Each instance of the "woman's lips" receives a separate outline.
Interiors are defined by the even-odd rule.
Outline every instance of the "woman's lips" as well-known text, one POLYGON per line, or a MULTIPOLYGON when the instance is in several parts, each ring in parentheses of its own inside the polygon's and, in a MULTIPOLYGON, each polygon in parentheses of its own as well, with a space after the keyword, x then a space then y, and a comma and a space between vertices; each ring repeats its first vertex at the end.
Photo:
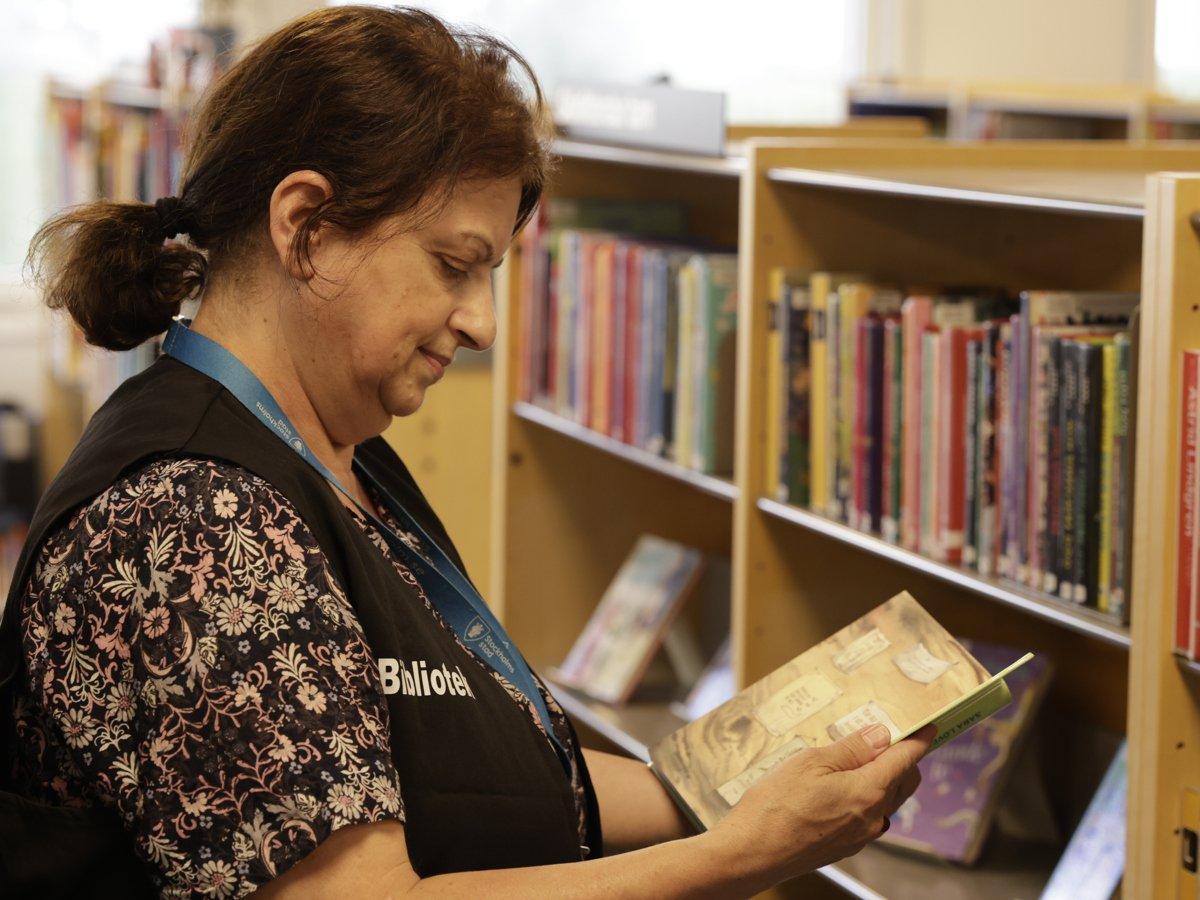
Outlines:
POLYGON ((436 379, 440 379, 444 373, 446 365, 442 360, 422 348, 420 351, 433 370, 436 379))

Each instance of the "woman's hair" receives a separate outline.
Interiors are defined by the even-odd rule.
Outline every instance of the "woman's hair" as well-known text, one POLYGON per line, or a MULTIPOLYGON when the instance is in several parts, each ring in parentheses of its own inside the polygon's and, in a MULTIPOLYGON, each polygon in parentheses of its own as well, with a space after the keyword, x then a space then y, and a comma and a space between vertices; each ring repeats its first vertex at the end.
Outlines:
POLYGON ((66 308, 93 345, 126 350, 165 330, 183 302, 201 289, 211 265, 224 267, 246 244, 251 231, 265 222, 273 189, 290 171, 313 170, 329 180, 333 193, 301 226, 290 248, 293 262, 309 263, 310 238, 323 225, 356 234, 395 214, 410 228, 437 214, 460 178, 520 178, 522 188, 515 231, 525 224, 539 200, 550 163, 547 120, 542 92, 528 63, 510 45, 486 34, 455 29, 431 14, 413 9, 346 6, 321 10, 299 18, 260 42, 209 89, 192 126, 177 203, 93 202, 66 210, 43 225, 30 244, 28 263, 51 308, 66 308), (513 63, 528 76, 532 97, 509 72, 513 63), (163 239, 176 230, 189 236, 191 245, 163 239))

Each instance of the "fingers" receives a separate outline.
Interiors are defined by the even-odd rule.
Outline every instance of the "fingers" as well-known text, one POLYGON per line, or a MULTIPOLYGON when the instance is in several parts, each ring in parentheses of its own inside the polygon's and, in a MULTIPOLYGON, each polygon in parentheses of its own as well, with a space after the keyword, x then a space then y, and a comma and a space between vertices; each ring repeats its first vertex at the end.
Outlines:
POLYGON ((874 725, 854 733, 830 746, 811 751, 810 759, 826 766, 833 771, 847 771, 860 768, 877 759, 888 747, 890 740, 890 734, 887 728, 881 725, 874 725))
POLYGON ((936 726, 930 725, 908 738, 888 748, 863 766, 863 774, 868 776, 885 788, 889 787, 899 781, 907 771, 913 768, 927 752, 937 733, 936 726))

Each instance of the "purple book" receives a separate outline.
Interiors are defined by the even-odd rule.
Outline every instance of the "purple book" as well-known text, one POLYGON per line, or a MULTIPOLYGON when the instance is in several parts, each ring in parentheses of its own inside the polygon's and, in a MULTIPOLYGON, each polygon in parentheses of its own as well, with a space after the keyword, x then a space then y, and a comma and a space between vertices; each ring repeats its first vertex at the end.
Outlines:
MULTIPOLYGON (((970 866, 978 859, 1018 752, 1053 673, 1047 658, 1041 653, 1006 679, 1013 699, 1007 707, 969 731, 932 752, 919 764, 923 779, 916 793, 892 816, 891 827, 878 842, 970 866)), ((998 672, 1022 654, 1007 647, 961 638, 960 643, 991 672, 998 672)))

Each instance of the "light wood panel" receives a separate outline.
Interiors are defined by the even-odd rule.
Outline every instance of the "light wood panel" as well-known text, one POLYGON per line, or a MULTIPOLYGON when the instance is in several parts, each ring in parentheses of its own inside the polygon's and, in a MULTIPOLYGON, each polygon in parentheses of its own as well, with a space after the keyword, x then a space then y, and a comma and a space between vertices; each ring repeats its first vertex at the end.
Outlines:
POLYGON ((1133 559, 1133 646, 1129 686, 1130 708, 1130 807, 1127 884, 1133 897, 1165 896, 1174 888, 1178 858, 1179 805, 1182 787, 1200 785, 1200 681, 1173 661, 1177 518, 1180 469, 1179 444, 1181 351, 1200 347, 1200 241, 1189 220, 1200 208, 1200 175, 1160 175, 1149 180, 1138 393, 1135 525, 1133 559))

